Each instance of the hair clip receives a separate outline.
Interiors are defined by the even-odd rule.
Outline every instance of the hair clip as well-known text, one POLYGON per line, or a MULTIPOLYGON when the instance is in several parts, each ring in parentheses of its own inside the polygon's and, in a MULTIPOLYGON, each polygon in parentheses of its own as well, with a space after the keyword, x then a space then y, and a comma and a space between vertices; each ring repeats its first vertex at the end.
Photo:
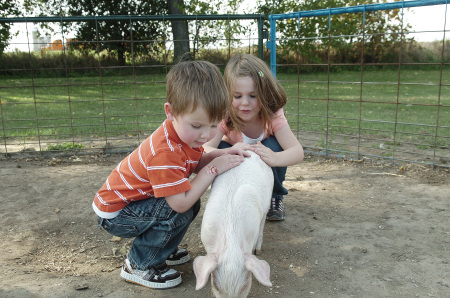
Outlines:
POLYGON ((262 78, 264 77, 264 73, 262 71, 258 71, 258 75, 262 78))

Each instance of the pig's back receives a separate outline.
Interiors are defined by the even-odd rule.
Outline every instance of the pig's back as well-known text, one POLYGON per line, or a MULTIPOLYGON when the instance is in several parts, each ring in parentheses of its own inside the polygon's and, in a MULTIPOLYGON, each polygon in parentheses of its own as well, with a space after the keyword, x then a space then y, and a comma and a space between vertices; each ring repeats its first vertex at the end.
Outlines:
POLYGON ((233 235, 237 238, 247 237, 246 234, 255 234, 254 230, 258 230, 261 219, 267 212, 270 204, 270 200, 273 187, 273 176, 271 168, 256 154, 251 151, 251 157, 245 159, 242 164, 216 177, 211 189, 210 196, 207 202, 203 218, 202 227, 202 240, 210 239, 212 237, 216 239, 221 239, 225 237, 224 235, 233 235))

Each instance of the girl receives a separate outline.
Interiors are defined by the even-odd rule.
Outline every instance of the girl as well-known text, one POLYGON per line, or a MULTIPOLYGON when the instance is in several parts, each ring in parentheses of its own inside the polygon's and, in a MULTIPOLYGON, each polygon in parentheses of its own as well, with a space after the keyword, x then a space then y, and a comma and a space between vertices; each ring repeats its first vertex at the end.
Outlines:
POLYGON ((283 186, 287 166, 293 165, 302 161, 304 156, 303 148, 291 130, 283 111, 283 107, 287 101, 287 95, 279 83, 272 75, 269 68, 261 59, 249 54, 239 54, 230 59, 225 70, 224 77, 229 93, 231 105, 226 117, 221 123, 215 137, 203 146, 207 152, 217 148, 228 152, 229 148, 254 151, 272 168, 274 176, 274 184, 271 207, 267 215, 267 220, 285 220, 283 197, 289 192, 283 186))

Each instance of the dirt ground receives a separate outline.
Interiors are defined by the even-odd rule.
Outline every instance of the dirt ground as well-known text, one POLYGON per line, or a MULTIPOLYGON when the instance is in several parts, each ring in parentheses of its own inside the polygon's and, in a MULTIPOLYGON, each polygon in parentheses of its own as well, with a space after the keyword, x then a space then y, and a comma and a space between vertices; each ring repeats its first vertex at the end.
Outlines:
MULTIPOLYGON (((418 165, 389 165, 366 160, 360 162, 309 157, 299 165, 288 168, 286 186, 291 193, 285 199, 287 219, 282 222, 267 222, 265 229, 261 258, 270 264, 273 287, 268 288, 261 285, 254 279, 250 297, 450 297, 450 174, 448 169, 433 169, 418 165)), ((130 243, 129 239, 117 239, 97 227, 96 218, 91 208, 93 196, 113 168, 124 157, 117 155, 107 156, 95 155, 49 158, 18 158, 0 161, 0 191, 2 206, 0 213, 0 267, 3 273, 0 285, 0 297, 211 297, 210 285, 195 292, 195 276, 192 269, 192 262, 178 267, 182 273, 183 283, 176 288, 167 290, 154 290, 122 281, 119 275, 123 257, 130 243)), ((189 249, 192 258, 205 253, 200 240, 201 215, 192 224, 182 244, 189 249)), ((208 192, 202 198, 204 209, 208 192)))

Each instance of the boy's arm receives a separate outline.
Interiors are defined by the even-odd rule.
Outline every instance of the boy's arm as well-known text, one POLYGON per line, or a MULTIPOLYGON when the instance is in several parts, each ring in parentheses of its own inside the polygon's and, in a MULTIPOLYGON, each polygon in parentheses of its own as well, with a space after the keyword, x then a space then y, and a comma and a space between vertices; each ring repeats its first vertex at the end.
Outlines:
POLYGON ((213 159, 213 160, 201 169, 191 182, 191 189, 185 192, 165 197, 166 201, 173 210, 179 213, 183 213, 189 210, 201 196, 212 183, 215 177, 238 165, 244 161, 244 156, 238 155, 226 154, 213 159))

